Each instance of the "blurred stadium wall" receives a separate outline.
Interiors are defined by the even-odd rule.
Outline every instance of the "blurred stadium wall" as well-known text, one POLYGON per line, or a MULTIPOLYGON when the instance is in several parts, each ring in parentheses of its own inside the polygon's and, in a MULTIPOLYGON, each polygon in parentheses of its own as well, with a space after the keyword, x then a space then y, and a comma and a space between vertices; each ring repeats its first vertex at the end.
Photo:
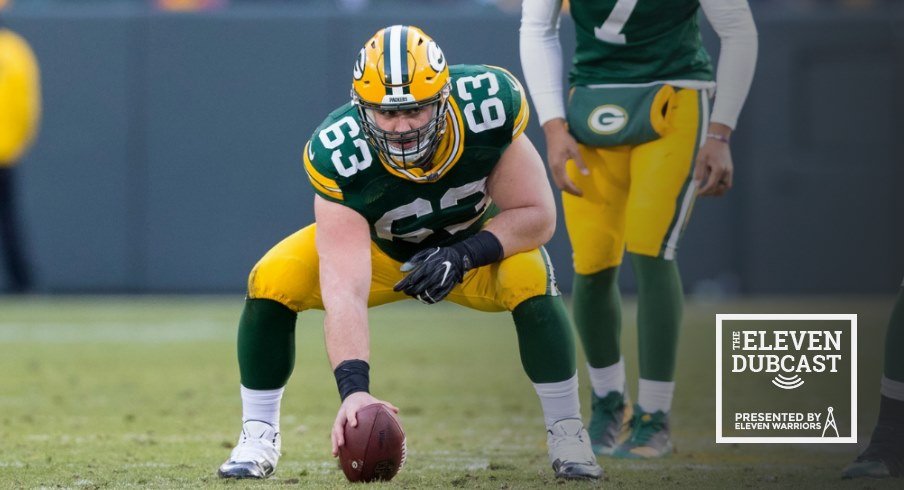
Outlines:
MULTIPOLYGON (((508 67, 520 76, 517 14, 449 2, 389 8, 377 1, 355 13, 340 12, 330 3, 233 4, 231 8, 203 13, 167 14, 132 4, 111 2, 36 2, 0 14, 33 44, 42 66, 45 108, 40 140, 21 166, 26 233, 39 292, 243 292, 248 269, 273 243, 312 220, 312 194, 299 161, 303 144, 325 115, 348 99, 352 64, 361 42, 383 25, 413 22, 439 41, 451 63, 486 63, 508 67)), ((708 295, 743 293, 893 293, 904 274, 904 90, 904 10, 891 5, 879 10, 791 9, 769 2, 754 5, 760 36, 760 56, 756 78, 735 138, 736 187, 727 198, 698 200, 679 258, 689 293, 708 295)), ((561 219, 558 232, 549 247, 563 290, 571 289, 570 253, 561 219)), ((533 120, 528 133, 544 155, 541 130, 533 120)), ((563 23, 565 50, 570 53, 573 28, 567 18, 563 23)), ((708 46, 718 48, 717 38, 707 26, 704 35, 708 46)), ((634 284, 629 269, 624 280, 634 284)))

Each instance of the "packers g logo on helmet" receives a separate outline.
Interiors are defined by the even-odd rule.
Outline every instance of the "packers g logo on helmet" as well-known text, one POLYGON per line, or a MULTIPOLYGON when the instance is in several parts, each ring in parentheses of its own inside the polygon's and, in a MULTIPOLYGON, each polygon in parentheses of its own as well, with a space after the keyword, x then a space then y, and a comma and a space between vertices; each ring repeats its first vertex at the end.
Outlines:
POLYGON ((354 67, 353 74, 354 80, 359 80, 363 77, 366 58, 366 49, 362 48, 359 53, 359 55, 354 67))
POLYGON ((433 40, 416 26, 394 25, 380 30, 366 42, 359 54, 353 72, 352 102, 357 106, 363 130, 385 163, 393 167, 406 170, 416 168, 426 171, 445 131, 447 103, 450 92, 450 78, 448 66, 442 50, 433 40), (429 122, 421 127, 401 132, 390 131, 380 128, 375 121, 375 112, 420 110, 424 108, 432 111, 429 122))
POLYGON ((428 44, 427 55, 428 62, 433 70, 440 73, 446 66, 446 62, 443 54, 438 45, 431 40, 428 44))

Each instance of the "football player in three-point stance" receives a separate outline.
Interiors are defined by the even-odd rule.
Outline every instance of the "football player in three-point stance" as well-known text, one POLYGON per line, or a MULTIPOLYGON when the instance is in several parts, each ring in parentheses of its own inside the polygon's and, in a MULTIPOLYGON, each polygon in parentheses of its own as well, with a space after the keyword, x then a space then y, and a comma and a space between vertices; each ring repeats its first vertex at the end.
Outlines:
POLYGON ((357 409, 380 401, 369 393, 369 348, 368 307, 414 297, 428 304, 446 300, 482 311, 512 311, 523 365, 539 396, 545 420, 550 460, 557 477, 597 479, 603 476, 580 418, 573 337, 543 244, 552 236, 555 224, 554 199, 539 155, 523 132, 528 120, 528 107, 521 84, 506 70, 482 65, 448 65, 440 47, 417 27, 396 25, 378 31, 361 50, 353 71, 352 101, 331 113, 304 147, 304 167, 315 192, 315 223, 282 240, 259 261, 249 276, 248 296, 239 326, 238 345, 244 425, 238 444, 218 472, 221 477, 266 477, 274 471, 280 452, 279 404, 294 363, 294 332, 297 313, 313 308, 325 310, 325 342, 342 401, 332 431, 333 455, 343 444, 344 423, 356 424, 357 409))
POLYGON ((592 416, 588 428, 596 453, 635 458, 660 457, 672 452, 669 421, 683 300, 681 283, 675 259, 678 245, 696 195, 721 196, 731 188, 733 171, 728 142, 753 78, 758 36, 746 0, 573 0, 569 3, 578 38, 566 112, 561 81, 562 59, 558 28, 562 0, 524 0, 521 29, 521 55, 524 74, 547 140, 548 162, 556 184, 561 190, 566 224, 574 253, 574 319, 587 356, 592 388, 592 416), (640 375, 638 401, 633 410, 625 394, 625 372, 619 345, 621 316, 617 276, 625 248, 629 252, 638 282, 638 319, 640 375), (702 46, 696 17, 701 7, 721 39, 717 93, 711 118, 708 92, 715 87, 710 58, 702 46))

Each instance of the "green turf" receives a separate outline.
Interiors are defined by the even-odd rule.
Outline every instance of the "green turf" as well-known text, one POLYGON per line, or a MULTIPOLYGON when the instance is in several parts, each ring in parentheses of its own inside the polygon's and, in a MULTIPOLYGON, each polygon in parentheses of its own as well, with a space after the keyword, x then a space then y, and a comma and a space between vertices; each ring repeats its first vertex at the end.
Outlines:
MULTIPOLYGON (((22 487, 115 488, 277 487, 287 485, 338 487, 347 486, 329 451, 329 429, 339 401, 324 352, 319 311, 300 316, 297 365, 282 405, 283 456, 275 477, 263 482, 223 482, 214 477, 215 468, 225 459, 239 432, 240 404, 234 342, 242 297, 224 298, 4 298, 0 302, 0 488, 22 487)), ((399 406, 409 445, 409 461, 390 487, 540 488, 554 483, 547 459, 539 404, 520 365, 513 325, 508 314, 482 314, 443 304, 430 307, 410 302, 372 310, 372 387, 374 394, 399 406)), ((863 299, 813 298, 688 304, 682 340, 672 426, 678 454, 662 462, 601 461, 609 476, 605 486, 643 488, 670 486, 717 488, 834 488, 894 487, 897 482, 841 482, 838 472, 858 451, 851 445, 715 445, 714 440, 714 313, 787 312, 860 313, 860 431, 863 441, 875 421, 883 335, 892 298, 863 299)), ((634 306, 625 306, 625 347, 630 379, 636 379, 636 334, 632 324, 634 306)), ((584 413, 588 413, 588 386, 581 372, 584 413)))

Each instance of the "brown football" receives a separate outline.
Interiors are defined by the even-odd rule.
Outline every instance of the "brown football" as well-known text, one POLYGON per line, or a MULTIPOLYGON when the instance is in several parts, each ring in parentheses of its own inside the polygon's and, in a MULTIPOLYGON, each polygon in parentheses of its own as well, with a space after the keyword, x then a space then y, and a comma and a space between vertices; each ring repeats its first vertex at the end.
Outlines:
POLYGON ((339 451, 339 458, 342 469, 348 480, 354 482, 389 481, 396 475, 403 465, 406 457, 406 445, 405 436, 397 416, 383 404, 371 404, 357 411, 357 427, 351 427, 347 422, 344 429, 345 442, 339 451))

